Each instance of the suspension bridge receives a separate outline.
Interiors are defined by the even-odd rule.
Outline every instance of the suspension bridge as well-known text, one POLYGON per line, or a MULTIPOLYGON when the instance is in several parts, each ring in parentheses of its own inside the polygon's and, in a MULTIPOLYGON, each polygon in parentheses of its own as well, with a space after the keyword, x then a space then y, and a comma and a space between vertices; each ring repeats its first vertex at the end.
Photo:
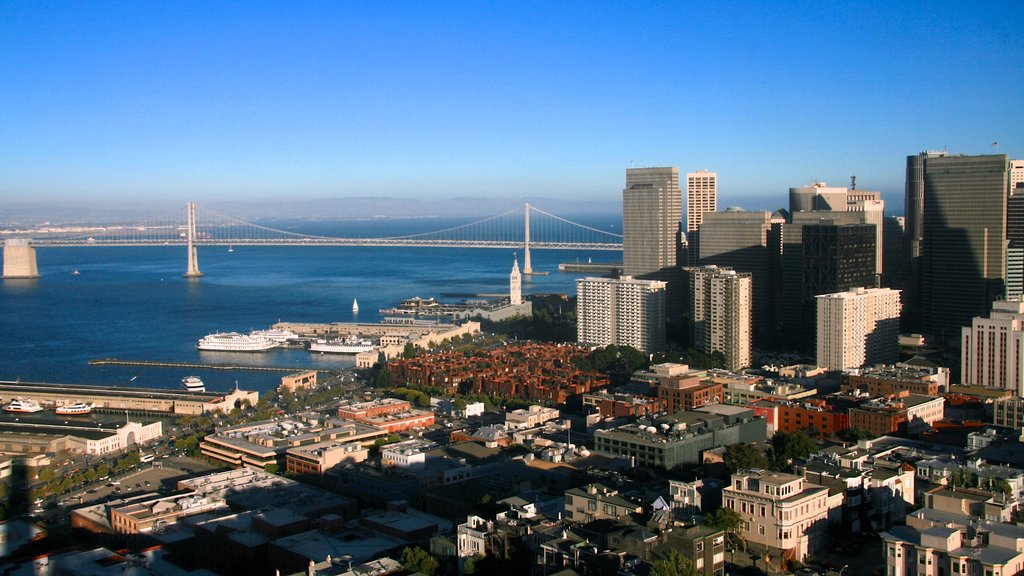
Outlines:
POLYGON ((200 277, 197 250, 198 246, 324 246, 464 248, 502 248, 524 250, 524 274, 533 273, 530 261, 530 249, 551 249, 622 250, 622 236, 563 218, 525 203, 504 213, 464 224, 424 233, 383 237, 337 237, 298 233, 253 223, 198 206, 191 202, 176 211, 132 225, 116 225, 69 230, 34 230, 5 235, 4 277, 33 276, 38 274, 10 272, 8 260, 17 260, 20 268, 28 258, 34 271, 35 265, 34 253, 26 252, 36 247, 140 246, 180 245, 187 248, 188 266, 185 277, 200 277))

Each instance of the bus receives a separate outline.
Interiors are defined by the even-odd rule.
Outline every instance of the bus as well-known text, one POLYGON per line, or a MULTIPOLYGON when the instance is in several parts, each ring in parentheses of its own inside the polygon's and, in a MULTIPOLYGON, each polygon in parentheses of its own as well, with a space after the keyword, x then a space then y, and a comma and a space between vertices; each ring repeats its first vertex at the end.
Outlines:
POLYGON ((154 454, 149 454, 140 452, 140 461, 141 463, 145 463, 150 462, 154 460, 155 456, 154 454))

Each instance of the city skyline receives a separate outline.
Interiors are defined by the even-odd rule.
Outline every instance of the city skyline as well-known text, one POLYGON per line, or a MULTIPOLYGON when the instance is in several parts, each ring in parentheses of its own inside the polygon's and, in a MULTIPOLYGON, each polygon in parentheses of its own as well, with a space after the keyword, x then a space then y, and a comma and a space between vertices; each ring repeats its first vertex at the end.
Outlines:
POLYGON ((720 173, 720 197, 731 206, 750 198, 781 197, 787 188, 819 181, 842 187, 856 174, 859 186, 892 198, 903 193, 904 158, 925 149, 948 149, 951 153, 1024 155, 1020 119, 1014 115, 1024 97, 1012 89, 1024 74, 1015 63, 1024 53, 1013 31, 1024 9, 1008 2, 988 5, 984 12, 951 3, 899 7, 809 3, 784 8, 747 4, 710 8, 685 4, 611 5, 424 6, 415 4, 213 8, 197 3, 170 6, 72 5, 13 2, 0 7, 1 124, 7 137, 0 144, 0 202, 92 200, 114 203, 194 200, 201 202, 379 196, 396 198, 549 197, 614 201, 621 192, 621 173, 627 167, 678 166, 684 173, 705 169, 720 173))

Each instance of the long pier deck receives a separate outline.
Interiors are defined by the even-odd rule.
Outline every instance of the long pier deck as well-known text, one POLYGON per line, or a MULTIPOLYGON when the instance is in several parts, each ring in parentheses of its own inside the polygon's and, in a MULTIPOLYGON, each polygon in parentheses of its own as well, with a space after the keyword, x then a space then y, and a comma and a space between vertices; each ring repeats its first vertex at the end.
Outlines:
POLYGON ((290 367, 270 366, 234 365, 187 362, 144 360, 131 360, 110 358, 88 360, 88 366, 132 366, 178 368, 208 369, 215 370, 240 370, 259 371, 292 372, 305 370, 306 368, 294 366, 290 367))

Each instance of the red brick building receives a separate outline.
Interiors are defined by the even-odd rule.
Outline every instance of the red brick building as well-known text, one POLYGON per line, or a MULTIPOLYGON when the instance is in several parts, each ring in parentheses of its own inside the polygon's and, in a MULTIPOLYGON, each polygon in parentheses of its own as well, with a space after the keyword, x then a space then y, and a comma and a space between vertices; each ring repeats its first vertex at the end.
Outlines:
POLYGON ((460 390, 493 396, 563 404, 570 396, 586 393, 609 384, 607 377, 599 373, 580 371, 573 362, 588 355, 587 349, 574 346, 539 343, 528 343, 479 351, 470 357, 455 352, 393 361, 386 366, 396 383, 443 388, 450 394, 460 390))
POLYGON ((603 418, 632 417, 638 417, 650 414, 655 414, 664 411, 664 402, 660 399, 649 396, 616 393, 611 395, 603 391, 595 393, 585 394, 583 398, 584 406, 594 406, 603 418))
POLYGON ((722 402, 724 397, 724 388, 723 384, 701 379, 696 376, 686 376, 686 377, 662 379, 658 386, 658 397, 664 405, 667 411, 671 413, 688 410, 722 402))

